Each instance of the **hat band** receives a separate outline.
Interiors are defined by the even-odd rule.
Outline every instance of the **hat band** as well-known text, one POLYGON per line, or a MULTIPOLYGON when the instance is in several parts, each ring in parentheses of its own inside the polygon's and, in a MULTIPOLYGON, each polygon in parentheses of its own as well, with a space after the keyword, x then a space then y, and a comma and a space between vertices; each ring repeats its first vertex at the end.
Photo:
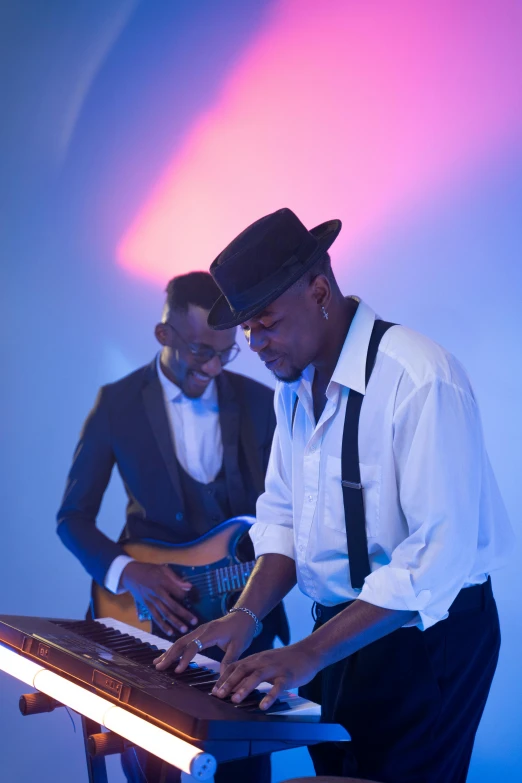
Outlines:
POLYGON ((225 297, 232 310, 236 313, 249 308, 269 295, 281 285, 285 283, 294 274, 298 267, 303 265, 301 259, 294 255, 273 273, 255 285, 244 291, 233 294, 226 295, 225 297))

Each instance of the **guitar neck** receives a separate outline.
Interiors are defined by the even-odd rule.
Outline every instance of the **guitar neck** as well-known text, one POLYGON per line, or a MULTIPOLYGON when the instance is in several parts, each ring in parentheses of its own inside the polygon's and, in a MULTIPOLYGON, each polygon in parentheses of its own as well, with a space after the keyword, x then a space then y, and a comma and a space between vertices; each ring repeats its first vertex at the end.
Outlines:
POLYGON ((243 589, 255 565, 255 560, 242 563, 237 563, 230 566, 215 569, 208 574, 209 578, 212 582, 212 591, 216 594, 224 594, 243 589))

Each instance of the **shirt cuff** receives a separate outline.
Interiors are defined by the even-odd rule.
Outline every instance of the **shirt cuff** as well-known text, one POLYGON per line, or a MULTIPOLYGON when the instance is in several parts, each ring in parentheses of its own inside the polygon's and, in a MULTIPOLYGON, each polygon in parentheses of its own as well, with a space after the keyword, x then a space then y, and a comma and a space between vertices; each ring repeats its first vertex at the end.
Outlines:
POLYGON ((124 569, 129 562, 134 562, 133 558, 126 555, 119 555, 112 562, 107 571, 104 581, 104 585, 106 589, 115 594, 121 594, 127 592, 126 590, 119 588, 120 577, 124 569))
POLYGON ((293 529, 277 524, 268 524, 257 522, 251 526, 249 533, 253 543, 256 559, 265 554, 281 554, 295 560, 293 529))
POLYGON ((417 616, 404 625, 407 627, 416 626, 424 631, 447 616, 447 611, 439 617, 433 617, 425 611, 430 603, 432 596, 431 590, 426 589, 415 592, 411 573, 406 569, 383 566, 372 572, 365 580, 359 599, 380 607, 393 610, 410 611, 416 612, 417 616))

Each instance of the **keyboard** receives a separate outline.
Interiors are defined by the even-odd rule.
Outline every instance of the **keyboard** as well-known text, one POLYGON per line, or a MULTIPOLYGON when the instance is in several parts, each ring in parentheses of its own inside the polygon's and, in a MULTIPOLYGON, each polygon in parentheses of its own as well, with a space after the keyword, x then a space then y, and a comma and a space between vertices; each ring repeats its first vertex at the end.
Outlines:
POLYGON ((284 692, 269 711, 262 711, 258 706, 263 694, 271 687, 267 682, 260 685, 252 695, 239 705, 209 694, 219 675, 219 664, 206 656, 198 654, 185 672, 175 675, 173 666, 162 672, 157 671, 152 662, 160 653, 170 647, 171 643, 159 637, 110 618, 93 621, 52 619, 0 615, 0 640, 25 656, 100 695, 210 752, 218 746, 232 745, 231 758, 328 741, 346 741, 350 738, 343 726, 321 722, 319 705, 302 698, 292 692, 284 692))

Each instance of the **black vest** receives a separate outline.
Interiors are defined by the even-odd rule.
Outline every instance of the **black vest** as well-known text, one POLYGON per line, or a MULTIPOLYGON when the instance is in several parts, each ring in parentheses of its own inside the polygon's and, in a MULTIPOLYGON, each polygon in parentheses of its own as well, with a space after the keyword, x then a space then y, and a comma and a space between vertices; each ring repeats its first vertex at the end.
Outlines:
POLYGON ((227 486, 224 462, 214 481, 204 484, 191 477, 178 462, 179 473, 184 502, 186 523, 190 529, 192 540, 200 537, 216 526, 232 516, 227 486))

